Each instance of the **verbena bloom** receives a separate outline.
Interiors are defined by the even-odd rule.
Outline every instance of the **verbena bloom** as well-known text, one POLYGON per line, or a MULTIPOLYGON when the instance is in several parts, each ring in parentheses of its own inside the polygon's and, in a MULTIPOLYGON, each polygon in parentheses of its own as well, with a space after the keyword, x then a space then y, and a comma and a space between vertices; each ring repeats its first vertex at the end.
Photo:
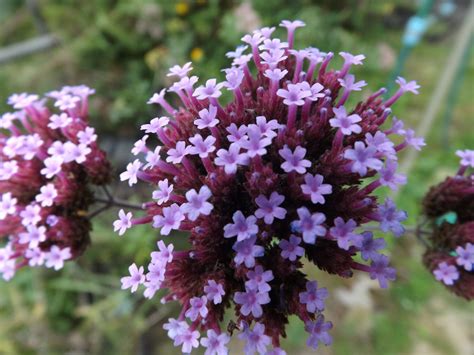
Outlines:
POLYGON ((131 226, 132 213, 131 212, 125 213, 123 209, 121 209, 118 214, 119 218, 119 219, 113 222, 114 230, 114 231, 118 232, 119 235, 123 235, 127 229, 129 229, 131 226))
POLYGON ((433 273, 435 277, 438 281, 442 281, 445 285, 453 285, 453 284, 459 277, 459 273, 456 267, 457 266, 447 264, 446 262, 441 262, 438 266, 433 272, 433 273))
POLYGON ((299 293, 299 299, 300 303, 306 305, 306 310, 311 313, 315 313, 316 311, 320 311, 324 310, 324 299, 328 297, 328 292, 326 288, 322 288, 318 289, 317 286, 317 281, 308 281, 306 284, 306 291, 299 293))
POLYGON ((200 342, 202 346, 206 348, 205 355, 228 355, 228 350, 226 346, 230 340, 230 336, 224 333, 218 333, 211 329, 207 331, 207 337, 201 338, 200 342))
POLYGON ((106 185, 110 180, 111 169, 104 152, 99 148, 94 130, 88 123, 88 97, 94 91, 84 86, 66 86, 41 98, 37 95, 23 94, 12 94, 8 101, 15 111, 0 115, 1 128, 0 139, 0 232, 5 241, 0 250, 0 275, 5 279, 11 279, 17 270, 25 266, 36 267, 43 266, 59 270, 65 262, 80 256, 89 244, 89 234, 91 227, 87 212, 90 206, 94 202, 92 185, 106 185))
POLYGON ((474 178, 474 172, 469 161, 472 150, 457 150, 456 154, 461 160, 456 175, 447 177, 444 181, 431 187, 423 200, 423 210, 424 216, 428 222, 423 227, 423 233, 418 236, 426 239, 425 243, 426 249, 423 258, 424 264, 437 280, 441 283, 451 292, 468 300, 474 299, 474 178))
POLYGON ((145 281, 144 269, 142 265, 139 269, 136 264, 132 264, 129 268, 129 270, 130 276, 123 277, 121 280, 122 285, 122 289, 125 289, 130 288, 132 293, 137 291, 139 285, 144 283, 145 281))
POLYGON ((289 240, 284 239, 280 241, 279 246, 282 249, 281 254, 282 257, 291 261, 295 261, 298 257, 302 257, 304 254, 305 250, 303 247, 299 246, 301 242, 302 239, 294 235, 290 235, 289 240))
POLYGON ((332 194, 332 186, 328 184, 323 184, 324 177, 319 174, 313 175, 309 173, 304 176, 304 184, 301 185, 301 189, 304 194, 310 196, 312 203, 316 204, 318 203, 323 204, 325 203, 325 199, 323 195, 332 194))
POLYGON ((277 193, 278 192, 273 192, 268 199, 263 195, 258 196, 255 201, 259 208, 255 212, 255 216, 258 218, 263 218, 265 223, 271 225, 275 218, 280 219, 284 219, 286 215, 286 210, 280 206, 283 202, 285 198, 284 196, 277 193))
POLYGON ((354 133, 361 133, 362 129, 357 123, 361 121, 361 117, 356 114, 347 115, 345 107, 341 106, 333 109, 334 115, 335 113, 335 118, 329 120, 330 125, 335 128, 339 129, 343 135, 350 135, 354 133))
MULTIPOLYGON (((384 239, 371 239, 364 230, 366 223, 378 222, 383 230, 399 234, 404 231, 401 223, 406 216, 388 203, 380 203, 374 191, 380 187, 393 187, 405 181, 396 173, 398 152, 411 145, 419 148, 420 142, 397 119, 391 128, 384 125, 394 108, 390 108, 404 93, 414 89, 412 84, 394 97, 383 100, 384 89, 360 96, 366 99, 351 107, 348 103, 366 83, 348 72, 363 62, 365 56, 341 52, 344 62, 341 69, 332 64, 333 53, 324 53, 315 48, 295 49, 295 30, 305 24, 300 21, 284 21, 281 25, 288 31, 285 39, 274 38, 270 27, 242 37, 245 44, 227 55, 233 59, 231 67, 223 70, 222 79, 204 78, 199 86, 197 77, 181 76, 169 91, 163 89, 149 100, 160 105, 167 117, 160 123, 155 120, 142 127, 144 134, 161 141, 153 166, 148 166, 139 158, 138 169, 125 176, 128 181, 134 177, 152 186, 151 200, 145 203, 146 215, 132 218, 132 226, 151 222, 165 236, 179 230, 171 239, 189 236, 187 247, 172 252, 173 258, 166 262, 152 260, 152 270, 158 281, 153 289, 144 284, 145 297, 152 297, 156 289, 168 289, 163 302, 178 301, 182 308, 179 318, 166 324, 165 328, 176 345, 191 351, 201 334, 206 353, 227 354, 226 324, 222 324, 223 314, 235 314, 229 326, 239 329, 245 353, 280 354, 285 352, 278 346, 289 316, 295 315, 305 323, 311 347, 332 343, 328 331, 333 326, 320 315, 328 291, 313 286, 301 270, 302 265, 312 264, 326 272, 348 278, 356 271, 366 272, 385 286, 395 275, 381 251, 384 239), (207 314, 196 315, 206 306, 207 314), (404 140, 396 147, 392 140, 404 140), (222 95, 224 87, 229 95, 222 95)), ((171 71, 186 74, 178 66, 171 71)))

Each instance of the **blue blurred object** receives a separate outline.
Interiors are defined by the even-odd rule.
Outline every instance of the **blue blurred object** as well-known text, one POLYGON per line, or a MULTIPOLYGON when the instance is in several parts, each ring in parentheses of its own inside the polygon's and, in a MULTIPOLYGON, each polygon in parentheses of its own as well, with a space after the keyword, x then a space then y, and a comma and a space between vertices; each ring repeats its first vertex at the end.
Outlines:
POLYGON ((438 9, 441 16, 446 17, 451 16, 456 10, 457 6, 453 1, 449 0, 445 1, 441 4, 440 5, 438 9))
POLYGON ((413 16, 409 20, 406 26, 404 35, 402 41, 404 45, 413 47, 418 44, 429 26, 433 23, 433 19, 430 15, 430 17, 413 16))

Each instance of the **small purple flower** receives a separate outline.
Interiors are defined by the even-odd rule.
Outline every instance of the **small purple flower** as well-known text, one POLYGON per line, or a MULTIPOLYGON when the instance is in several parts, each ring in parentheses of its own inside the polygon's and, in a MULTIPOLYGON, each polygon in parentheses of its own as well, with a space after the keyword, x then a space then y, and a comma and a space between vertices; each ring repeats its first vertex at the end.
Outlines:
POLYGON ((199 129, 209 128, 214 127, 219 123, 219 121, 216 117, 217 111, 217 107, 210 104, 209 109, 204 109, 198 112, 200 118, 195 120, 194 123, 197 127, 199 129))
POLYGON ((366 176, 368 168, 370 168, 378 171, 382 168, 383 164, 379 159, 375 158, 376 149, 370 145, 366 147, 363 142, 357 141, 354 145, 354 149, 347 149, 344 153, 344 158, 348 159, 352 161, 351 170, 353 172, 357 172, 361 176, 366 176))
POLYGON ((421 87, 414 81, 406 82, 406 80, 402 77, 398 76, 400 77, 397 77, 396 83, 399 84, 400 88, 403 92, 407 92, 408 91, 413 93, 414 94, 419 94, 418 89, 421 87))
POLYGON ((137 177, 138 171, 139 173, 141 166, 142 168, 142 163, 137 159, 136 158, 133 162, 128 164, 126 168, 126 171, 121 173, 120 176, 120 180, 123 181, 128 181, 129 186, 132 186, 138 182, 137 177))
POLYGON ((55 268, 53 269, 57 270, 61 269, 64 265, 64 261, 69 259, 72 257, 71 252, 69 247, 63 248, 62 249, 55 245, 53 245, 50 249, 45 255, 46 263, 45 262, 46 267, 51 268, 55 268))
POLYGON ((310 196, 311 200, 314 204, 318 203, 323 204, 325 203, 325 199, 323 195, 330 194, 332 193, 332 186, 328 184, 323 184, 323 176, 318 174, 314 175, 314 176, 308 173, 304 176, 305 184, 301 184, 301 189, 304 194, 310 196))
POLYGON ((271 289, 270 285, 267 283, 274 279, 273 272, 270 270, 265 271, 261 265, 257 265, 254 270, 247 272, 248 281, 245 282, 246 289, 255 289, 261 292, 269 292, 271 289))
POLYGON ((356 65, 362 65, 365 58, 365 55, 361 54, 357 55, 354 55, 350 53, 346 52, 339 52, 339 55, 344 58, 345 64, 356 65))
POLYGON ((70 110, 75 109, 77 105, 81 100, 79 97, 66 94, 58 98, 54 105, 54 106, 59 108, 61 110, 70 110))
POLYGON ((257 289, 250 289, 246 287, 246 292, 235 292, 234 300, 237 304, 241 305, 240 312, 242 315, 247 316, 251 313, 254 318, 258 318, 262 316, 263 312, 261 305, 269 304, 270 298, 267 292, 262 292, 257 289))
POLYGON ((22 94, 12 94, 8 99, 8 104, 13 106, 13 108, 20 110, 25 108, 31 105, 39 99, 39 95, 33 95, 25 93, 20 93, 22 94))
POLYGON ((222 284, 216 282, 216 281, 212 280, 208 280, 208 284, 204 287, 204 291, 208 299, 211 301, 215 304, 219 304, 222 302, 222 298, 225 294, 224 288, 223 288, 222 284))
POLYGON ((28 260, 28 265, 32 267, 40 266, 44 264, 45 260, 46 253, 42 252, 40 247, 32 249, 27 249, 25 253, 26 260, 27 258, 28 260))
POLYGON ((271 343, 271 338, 265 334, 265 326, 259 322, 255 322, 252 331, 248 326, 244 327, 244 331, 239 335, 239 339, 245 340, 246 344, 244 350, 245 354, 255 354, 256 351, 260 354, 264 354, 267 348, 271 343))
POLYGON ((471 271, 473 269, 474 261, 474 244, 470 243, 468 243, 463 247, 459 246, 456 248, 456 252, 458 256, 456 259, 456 263, 460 266, 465 267, 463 268, 467 271, 471 271))
POLYGON ((388 288, 388 281, 393 281, 396 277, 396 272, 394 268, 388 266, 389 264, 389 258, 382 254, 372 255, 372 262, 370 266, 370 271, 369 271, 371 279, 377 279, 381 288, 388 288))
POLYGON ((86 127, 84 130, 77 133, 77 136, 80 144, 89 145, 97 140, 97 136, 95 133, 95 129, 92 127, 86 127))
POLYGON ((187 76, 188 72, 190 72, 193 68, 191 67, 192 63, 190 62, 188 62, 182 66, 176 65, 175 65, 169 69, 169 73, 167 75, 168 77, 172 76, 176 76, 180 78, 187 76))
POLYGON ((196 99, 203 100, 210 98, 214 98, 216 99, 221 96, 221 92, 220 90, 224 85, 225 84, 221 83, 216 84, 216 79, 209 79, 208 81, 207 79, 205 86, 201 86, 197 88, 196 89, 192 95, 198 98, 196 99))
POLYGON ((163 327, 167 332, 168 337, 172 339, 173 340, 179 335, 183 333, 188 327, 187 323, 184 321, 179 321, 175 319, 171 318, 169 318, 167 323, 164 324, 163 327))
POLYGON ((153 190, 152 197, 153 199, 157 200, 158 205, 162 205, 162 204, 167 202, 170 198, 173 190, 173 184, 169 185, 168 179, 165 179, 158 182, 158 189, 154 191, 153 190))
POLYGON ((267 121, 266 117, 262 116, 257 116, 256 119, 256 124, 251 124, 247 127, 252 130, 256 127, 259 129, 261 134, 271 139, 277 136, 276 130, 280 129, 283 126, 279 124, 277 120, 271 120, 267 122, 267 121))
POLYGON ((186 311, 185 316, 189 318, 191 321, 195 321, 199 316, 204 319, 207 317, 208 311, 206 304, 207 304, 207 299, 206 295, 201 297, 194 297, 190 299, 190 308, 186 311))
POLYGON ((285 77, 288 72, 287 70, 283 70, 276 68, 274 69, 267 69, 264 74, 265 76, 266 77, 270 79, 271 81, 276 83, 278 82, 285 77))
POLYGON ((192 137, 188 139, 192 145, 189 150, 189 154, 199 155, 200 158, 204 158, 208 157, 209 153, 213 152, 216 148, 214 144, 215 144, 216 140, 213 136, 208 136, 204 139, 200 134, 197 134, 192 137))
POLYGON ((356 246, 360 249, 362 259, 367 260, 372 259, 378 255, 377 251, 384 249, 386 247, 386 243, 384 239, 380 238, 374 239, 372 232, 367 231, 362 233, 361 238, 356 242, 356 246))
POLYGON ((192 329, 188 327, 176 336, 174 343, 175 346, 182 345, 182 353, 186 354, 191 353, 193 348, 195 348, 199 347, 199 341, 200 333, 196 330, 192 330, 192 329))
POLYGON ((191 146, 186 146, 186 143, 183 141, 178 141, 176 144, 175 148, 172 148, 167 151, 168 156, 166 159, 166 161, 174 164, 178 164, 182 162, 183 158, 191 152, 191 146))
POLYGON ((161 240, 157 242, 157 244, 159 251, 155 251, 151 253, 152 261, 153 263, 158 264, 164 265, 172 261, 173 259, 173 255, 174 245, 170 243, 167 247, 164 242, 161 240))
POLYGON ((0 206, 0 220, 1 220, 5 219, 7 215, 13 215, 16 211, 16 209, 17 199, 12 197, 12 193, 8 192, 1 195, 0 206))
POLYGON ((255 245, 256 241, 256 237, 255 235, 251 237, 242 241, 237 241, 233 246, 233 250, 237 253, 233 261, 238 265, 245 264, 246 268, 251 268, 255 266, 255 258, 260 257, 264 255, 264 248, 261 246, 255 245))
POLYGON ((48 179, 50 179, 57 175, 61 170, 62 165, 63 163, 63 159, 59 157, 55 156, 47 157, 44 161, 45 168, 41 169, 40 172, 43 175, 48 179))
POLYGON ((305 325, 305 330, 310 334, 308 339, 306 345, 315 349, 319 348, 318 347, 320 341, 327 346, 332 344, 332 338, 328 332, 333 326, 331 322, 324 322, 324 316, 320 314, 317 317, 315 321, 307 321, 305 325))
POLYGON ((118 231, 118 233, 120 236, 124 234, 126 230, 130 228, 132 225, 131 221, 132 217, 132 213, 131 212, 125 213, 123 209, 121 209, 118 214, 119 218, 120 219, 113 221, 114 231, 118 231))
POLYGON ((294 106, 292 105, 301 106, 305 103, 304 99, 312 95, 311 91, 307 90, 302 90, 301 85, 297 84, 289 84, 286 89, 277 89, 277 95, 283 98, 283 103, 288 106, 294 106))
POLYGON ((311 214, 309 210, 305 207, 297 208, 297 211, 299 218, 300 219, 292 222, 292 227, 302 234, 304 242, 310 244, 314 244, 317 236, 324 236, 326 233, 326 228, 321 225, 326 219, 325 215, 321 213, 315 213, 311 214))
POLYGON ((244 240, 250 238, 258 233, 258 227, 256 223, 257 219, 253 215, 246 218, 241 211, 236 211, 233 215, 233 223, 228 224, 224 226, 224 237, 229 238, 237 236, 237 241, 239 242, 244 240))
POLYGON ((225 333, 216 333, 214 330, 210 329, 207 332, 207 338, 201 338, 201 345, 206 348, 204 355, 228 355, 228 349, 226 345, 230 340, 230 337, 225 333))
POLYGON ((366 136, 366 142, 367 146, 373 146, 376 150, 387 158, 391 160, 397 160, 396 152, 394 148, 394 144, 387 136, 387 135, 380 131, 378 131, 373 135, 370 133, 366 133, 365 138, 366 136))
POLYGON ((437 268, 433 271, 433 273, 438 281, 442 281, 445 285, 449 286, 453 285, 455 281, 459 279, 460 274, 456 267, 445 262, 440 262, 442 263, 439 263, 437 268))
POLYGON ((139 269, 135 263, 134 262, 129 268, 128 271, 129 269, 130 276, 122 277, 121 280, 122 285, 121 287, 122 289, 126 289, 131 288, 132 293, 136 292, 137 289, 139 285, 144 283, 145 281, 144 269, 141 265, 139 269))
POLYGON ((16 160, 11 160, 13 161, 0 162, 0 181, 4 181, 8 180, 13 176, 18 173, 19 169, 19 168, 18 164, 16 160))
POLYGON ((146 153, 147 151, 146 142, 149 136, 147 134, 140 139, 134 143, 134 147, 132 148, 131 152, 133 155, 137 155, 141 153, 146 153))
POLYGON ((422 147, 426 145, 426 144, 423 137, 416 137, 415 134, 414 130, 410 129, 407 129, 405 135, 405 139, 407 144, 411 146, 415 149, 419 151, 420 151, 422 147))
POLYGON ((264 148, 271 144, 271 140, 268 136, 263 135, 258 127, 254 126, 253 128, 248 127, 246 136, 249 138, 242 140, 241 147, 247 150, 246 154, 251 158, 253 158, 258 155, 258 156, 262 156, 266 154, 268 150, 264 148))
POLYGON ((226 82, 224 82, 224 84, 228 89, 229 90, 237 90, 240 86, 242 82, 244 77, 244 73, 242 69, 234 67, 233 68, 225 70, 226 74, 226 82))
POLYGON ((361 133, 362 129, 360 125, 356 124, 362 120, 360 116, 356 114, 347 115, 346 110, 343 105, 337 108, 333 108, 333 111, 336 117, 329 120, 331 127, 339 128, 343 135, 350 135, 353 133, 361 133))
POLYGON ((153 228, 161 228, 160 234, 164 235, 168 235, 172 229, 177 230, 181 224, 185 217, 183 213, 177 204, 172 204, 171 206, 163 208, 162 213, 164 215, 157 215, 153 217, 153 228))
POLYGON ((141 130, 144 130, 146 134, 147 133, 157 133, 163 128, 167 126, 169 122, 170 121, 168 117, 164 116, 160 117, 156 117, 151 120, 148 124, 145 124, 141 126, 141 130))
POLYGON ((300 257, 304 255, 305 251, 305 249, 299 246, 301 242, 301 238, 298 237, 294 235, 290 235, 289 239, 288 241, 284 239, 280 241, 279 246, 282 250, 281 255, 283 258, 288 259, 291 261, 296 261, 298 257, 300 257))
POLYGON ((158 147, 155 147, 154 151, 148 150, 146 154, 145 160, 148 162, 144 165, 144 169, 150 169, 154 167, 158 166, 161 159, 160 150, 161 152, 161 146, 156 146, 158 147))
POLYGON ((188 202, 183 204, 181 207, 181 211, 186 214, 190 221, 195 221, 201 214, 206 216, 210 214, 213 208, 213 205, 207 201, 212 195, 210 190, 205 184, 200 188, 199 193, 194 189, 187 191, 185 195, 188 202))
POLYGON ((328 296, 328 292, 326 288, 322 288, 318 289, 317 285, 317 281, 308 281, 306 284, 306 291, 299 293, 299 302, 306 305, 306 310, 311 313, 315 313, 316 311, 320 311, 324 310, 324 301, 328 296))
POLYGON ((471 167, 474 168, 474 150, 469 150, 465 149, 467 150, 458 150, 456 151, 456 155, 461 158, 460 164, 463 166, 467 167, 471 167))
POLYGON ((52 129, 57 129, 66 127, 72 122, 72 118, 70 117, 65 113, 60 113, 62 114, 54 114, 50 116, 50 122, 47 126, 52 129))
POLYGON ((36 195, 36 201, 42 205, 40 206, 47 207, 52 206, 56 197, 58 196, 58 193, 56 189, 52 183, 50 183, 40 188, 40 194, 36 195))
POLYGON ((401 223, 407 219, 407 213, 404 211, 397 210, 394 201, 389 198, 387 198, 384 203, 380 205, 377 212, 380 222, 380 229, 384 232, 391 231, 396 237, 400 237, 405 231, 405 229, 401 223))
POLYGON ((236 143, 236 145, 240 145, 244 140, 248 139, 248 136, 246 135, 248 130, 247 126, 243 125, 238 126, 234 123, 233 123, 226 128, 226 131, 230 134, 226 137, 230 143, 236 143))
POLYGON ((367 84, 364 80, 357 82, 355 82, 355 76, 351 74, 347 74, 343 79, 338 79, 338 80, 342 87, 343 87, 348 91, 360 91, 363 87, 367 85, 367 84))
POLYGON ((33 225, 37 225, 41 220, 42 219, 40 214, 41 210, 40 206, 36 204, 31 204, 26 206, 24 210, 20 212, 20 216, 22 219, 22 224, 25 226, 33 225))
POLYGON ((330 228, 329 232, 337 241, 338 245, 341 249, 348 250, 349 248, 359 236, 359 235, 352 232, 357 227, 357 223, 352 219, 349 219, 346 223, 341 217, 337 217, 334 221, 334 227, 330 228))
POLYGON ((286 210, 280 206, 286 198, 282 195, 281 195, 276 192, 272 192, 269 198, 268 198, 263 195, 258 196, 255 201, 259 208, 255 212, 255 216, 260 219, 263 218, 265 223, 271 225, 275 218, 280 219, 284 219, 286 215, 286 210))
POLYGON ((303 21, 299 20, 292 21, 286 20, 282 20, 280 24, 280 27, 284 27, 288 29, 289 30, 294 30, 297 28, 306 26, 306 25, 303 21))
POLYGON ((223 149, 219 149, 216 154, 217 155, 213 163, 218 166, 223 166, 225 173, 230 175, 235 174, 239 165, 246 165, 248 161, 248 156, 244 153, 240 153, 240 146, 234 143, 230 145, 228 150, 223 149))
POLYGON ((235 51, 231 51, 226 53, 226 57, 231 58, 237 58, 241 56, 245 51, 248 47, 247 45, 239 45, 236 49, 235 51))
POLYGON ((27 227, 27 231, 19 234, 19 242, 23 244, 28 244, 29 249, 30 248, 37 248, 42 241, 43 243, 46 239, 46 228, 43 226, 38 227, 31 225, 27 227))
POLYGON ((300 174, 306 173, 306 168, 309 168, 311 165, 311 161, 304 159, 306 153, 306 149, 298 145, 293 152, 286 144, 283 149, 279 149, 279 154, 285 161, 281 164, 281 168, 288 173, 295 171, 300 174))
POLYGON ((406 184, 407 180, 406 176, 402 174, 397 174, 396 172, 398 165, 396 161, 392 160, 387 160, 384 167, 380 171, 380 182, 383 186, 387 186, 394 191, 398 189, 398 186, 406 184))

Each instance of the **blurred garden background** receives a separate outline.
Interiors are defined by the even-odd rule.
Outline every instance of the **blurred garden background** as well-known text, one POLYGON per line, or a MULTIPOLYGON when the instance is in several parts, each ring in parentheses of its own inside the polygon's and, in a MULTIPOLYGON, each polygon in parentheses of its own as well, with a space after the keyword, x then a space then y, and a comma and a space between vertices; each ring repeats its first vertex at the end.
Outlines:
MULTIPOLYGON (((323 51, 361 53, 366 55, 365 65, 354 70, 354 74, 368 81, 367 93, 389 85, 395 71, 421 85, 420 95, 403 97, 395 109, 395 115, 426 132, 427 147, 417 156, 406 156, 402 167, 410 172, 408 185, 395 196, 398 202, 410 215, 407 225, 415 226, 422 197, 431 185, 454 173, 458 164, 455 149, 474 149, 474 59, 472 47, 472 28, 466 23, 474 21, 470 1, 358 0, 252 0, 247 1, 217 0, 36 0, 0 0, 0 112, 7 111, 6 99, 13 92, 43 93, 65 85, 86 84, 98 91, 91 101, 91 122, 102 135, 102 142, 120 173, 130 157, 128 152, 139 133, 138 126, 158 114, 146 102, 153 93, 169 84, 166 74, 170 66, 193 60, 194 74, 202 78, 213 77, 224 78, 220 70, 230 65, 225 53, 236 48, 243 34, 262 26, 276 26, 283 19, 301 19, 308 25, 297 32, 297 47, 314 46, 323 51), (39 43, 37 39, 48 48, 25 55, 15 56, 17 51, 39 43), (419 39, 416 32, 424 30, 424 35, 419 39), (408 34, 405 29, 410 20, 411 26, 408 34), (416 14, 421 22, 412 21, 416 14)), ((144 226, 131 229, 123 238, 111 231, 116 210, 95 219, 91 248, 76 262, 69 263, 59 274, 45 269, 23 270, 9 283, 0 282, 0 354, 176 354, 161 325, 179 310, 172 305, 161 305, 158 295, 150 301, 120 290, 120 280, 131 261, 144 262, 157 239, 157 231, 144 226)), ((334 322, 334 346, 318 349, 317 354, 428 354, 465 355, 474 354, 474 307, 447 292, 421 264, 422 247, 413 235, 408 234, 390 245, 393 263, 398 271, 398 280, 387 290, 379 290, 376 281, 360 276, 345 280, 327 275, 308 265, 307 272, 331 291, 326 317, 334 322)), ((303 323, 290 321, 285 346, 289 354, 306 354, 303 323)), ((112 188, 117 196, 139 201, 124 184, 116 182, 112 188)), ((235 342, 232 353, 241 353, 240 343, 235 342)))

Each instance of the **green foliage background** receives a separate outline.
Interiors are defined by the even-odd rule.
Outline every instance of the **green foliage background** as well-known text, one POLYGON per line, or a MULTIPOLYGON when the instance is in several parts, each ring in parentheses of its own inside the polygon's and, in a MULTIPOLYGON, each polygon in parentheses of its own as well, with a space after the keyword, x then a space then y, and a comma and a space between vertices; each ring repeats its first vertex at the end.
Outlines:
MULTIPOLYGON (((166 73, 170 66, 193 60, 194 73, 203 79, 213 76, 223 78, 220 69, 230 65, 224 53, 235 48, 243 34, 259 26, 277 25, 282 19, 303 19, 308 25, 297 32, 297 47, 315 46, 324 51, 363 53, 367 56, 366 64, 354 72, 369 83, 367 90, 372 91, 387 84, 396 55, 400 49, 404 23, 417 9, 413 1, 395 0, 391 1, 345 0, 340 1, 278 0, 233 1, 227 0, 170 1, 163 0, 41 0, 39 4, 51 31, 62 43, 53 49, 0 65, 0 112, 7 110, 6 99, 12 92, 43 92, 68 84, 88 84, 98 90, 92 101, 92 121, 102 134, 112 135, 118 139, 134 139, 138 132, 137 126, 157 114, 146 102, 152 93, 169 84, 166 73)), ((10 283, 0 283, 0 354, 167 354, 175 352, 161 328, 163 322, 177 311, 176 305, 161 305, 158 296, 147 302, 139 295, 132 295, 119 289, 119 279, 132 261, 145 262, 158 237, 157 232, 145 226, 132 229, 121 238, 112 232, 111 224, 115 217, 115 211, 95 219, 92 246, 76 263, 70 263, 59 273, 42 270, 22 270, 10 283)), ((327 317, 334 321, 334 346, 317 352, 323 354, 462 354, 472 348, 472 306, 446 292, 420 264, 422 249, 410 235, 392 243, 390 250, 399 274, 398 280, 386 292, 370 288, 354 298, 359 301, 370 301, 372 307, 346 306, 331 296, 327 317)), ((472 103, 474 63, 471 56, 447 130, 440 113, 427 138, 428 145, 418 158, 407 185, 398 196, 398 202, 410 215, 409 224, 415 224, 419 211, 420 201, 429 186, 457 170, 456 148, 474 148, 474 107, 472 103)), ((417 80, 422 86, 421 95, 404 97, 395 108, 395 114, 416 126, 421 119, 451 50, 453 32, 436 41, 424 41, 415 48, 403 72, 404 77, 417 80)), ((38 34, 23 1, 0 0, 0 47, 28 39, 38 34)), ((303 325, 291 318, 286 345, 289 354, 305 354, 303 325)), ((335 280, 309 266, 307 272, 335 293, 349 291, 361 280, 335 280)), ((115 185, 117 194, 139 201, 141 196, 131 196, 125 185, 115 185)), ((237 354, 240 348, 237 343, 233 348, 237 354)), ((437 31, 446 31, 439 24, 437 31)))

